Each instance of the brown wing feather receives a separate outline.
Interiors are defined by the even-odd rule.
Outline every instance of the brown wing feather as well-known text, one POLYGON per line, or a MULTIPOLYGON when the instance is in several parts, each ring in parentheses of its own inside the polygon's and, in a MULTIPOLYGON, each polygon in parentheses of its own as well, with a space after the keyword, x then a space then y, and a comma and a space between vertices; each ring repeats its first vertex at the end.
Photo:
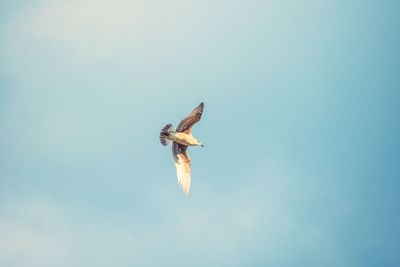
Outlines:
POLYGON ((176 129, 177 132, 186 132, 189 134, 191 133, 190 128, 191 130, 192 126, 200 120, 203 112, 204 107, 204 103, 200 103, 200 105, 193 110, 188 116, 181 121, 176 129))
POLYGON ((190 159, 187 153, 186 152, 187 146, 180 144, 176 142, 173 142, 172 147, 173 156, 174 158, 177 171, 178 182, 179 186, 183 189, 187 195, 190 189, 190 182, 191 164, 190 159))

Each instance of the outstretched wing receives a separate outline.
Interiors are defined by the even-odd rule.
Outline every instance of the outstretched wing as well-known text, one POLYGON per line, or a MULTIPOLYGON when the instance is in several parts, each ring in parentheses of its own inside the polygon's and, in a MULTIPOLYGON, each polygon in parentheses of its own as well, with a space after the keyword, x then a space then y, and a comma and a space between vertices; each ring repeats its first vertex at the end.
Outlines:
POLYGON ((179 185, 184 191, 187 195, 189 192, 191 178, 190 180, 191 166, 190 159, 187 153, 186 152, 187 146, 180 144, 176 142, 173 142, 172 147, 173 156, 175 161, 175 165, 177 170, 178 183, 179 185))
POLYGON ((181 121, 176 129, 177 132, 185 132, 190 133, 192 126, 200 120, 203 112, 204 107, 204 103, 200 103, 200 105, 193 110, 188 116, 181 121))

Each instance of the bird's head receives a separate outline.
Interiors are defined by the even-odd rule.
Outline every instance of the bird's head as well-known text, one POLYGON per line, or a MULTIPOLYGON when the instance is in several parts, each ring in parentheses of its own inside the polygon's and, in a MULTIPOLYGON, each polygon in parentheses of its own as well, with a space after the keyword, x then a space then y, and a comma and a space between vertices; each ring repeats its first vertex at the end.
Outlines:
POLYGON ((204 147, 204 146, 199 139, 198 141, 197 139, 197 144, 195 145, 199 146, 204 147))

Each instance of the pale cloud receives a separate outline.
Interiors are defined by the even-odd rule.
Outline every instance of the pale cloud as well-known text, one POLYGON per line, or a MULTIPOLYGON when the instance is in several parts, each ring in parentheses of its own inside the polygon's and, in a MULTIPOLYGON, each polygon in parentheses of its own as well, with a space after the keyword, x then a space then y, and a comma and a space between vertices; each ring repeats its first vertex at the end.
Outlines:
POLYGON ((227 195, 216 197, 209 194, 209 199, 204 198, 202 203, 197 203, 198 199, 192 200, 194 205, 187 211, 178 210, 184 208, 187 204, 179 205, 178 196, 165 195, 160 192, 154 192, 153 201, 158 204, 157 212, 162 212, 158 221, 147 222, 144 218, 136 217, 129 208, 125 218, 104 214, 81 213, 78 209, 73 210, 43 197, 39 201, 34 198, 9 197, 0 208, 0 226, 2 239, 0 241, 0 255, 2 265, 13 266, 24 266, 28 263, 32 266, 97 266, 103 264, 118 264, 122 266, 137 264, 144 266, 160 265, 164 262, 181 262, 181 254, 185 253, 189 257, 195 257, 201 264, 201 257, 213 258, 220 263, 227 255, 233 251, 239 252, 243 247, 242 241, 246 240, 258 232, 263 221, 264 209, 261 204, 251 199, 234 199, 227 195), (205 245, 213 250, 203 251, 205 245), (218 251, 218 255, 214 255, 214 251, 218 251))
POLYGON ((2 266, 65 266, 72 249, 72 239, 70 230, 63 216, 56 210, 45 202, 38 202, 33 200, 27 202, 18 198, 12 198, 5 201, 0 208, 0 245, 0 262, 2 266))
MULTIPOLYGON (((118 1, 71 0, 73 1, 44 1, 39 4, 28 7, 6 22, 5 31, 6 49, 10 50, 22 48, 29 42, 30 49, 39 50, 43 48, 47 50, 55 50, 80 62, 73 67, 85 69, 95 63, 102 63, 106 60, 115 59, 127 56, 134 61, 141 61, 142 65, 147 66, 145 61, 152 62, 158 57, 171 60, 167 54, 187 53, 185 47, 197 47, 197 53, 191 53, 196 58, 198 53, 198 42, 205 44, 213 39, 202 33, 199 14, 202 7, 193 2, 172 1, 168 2, 136 1, 116 0, 118 1)), ((28 51, 18 51, 24 53, 28 51)))
POLYGON ((132 230, 127 229, 123 225, 111 224, 105 218, 105 222, 92 220, 84 220, 75 213, 68 212, 63 208, 47 201, 37 201, 33 199, 9 198, 0 208, 0 233, 1 237, 0 244, 0 263, 4 266, 95 266, 101 264, 119 263, 121 258, 125 263, 136 260, 134 247, 136 241, 132 234, 132 230))

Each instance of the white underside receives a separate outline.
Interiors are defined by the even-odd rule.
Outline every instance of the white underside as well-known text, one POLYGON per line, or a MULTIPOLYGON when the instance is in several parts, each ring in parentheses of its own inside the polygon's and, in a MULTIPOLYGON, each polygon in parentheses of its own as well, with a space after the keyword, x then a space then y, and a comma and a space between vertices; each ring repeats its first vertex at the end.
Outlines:
POLYGON ((179 132, 171 132, 167 138, 171 140, 184 145, 193 146, 198 144, 198 141, 191 135, 179 132))

